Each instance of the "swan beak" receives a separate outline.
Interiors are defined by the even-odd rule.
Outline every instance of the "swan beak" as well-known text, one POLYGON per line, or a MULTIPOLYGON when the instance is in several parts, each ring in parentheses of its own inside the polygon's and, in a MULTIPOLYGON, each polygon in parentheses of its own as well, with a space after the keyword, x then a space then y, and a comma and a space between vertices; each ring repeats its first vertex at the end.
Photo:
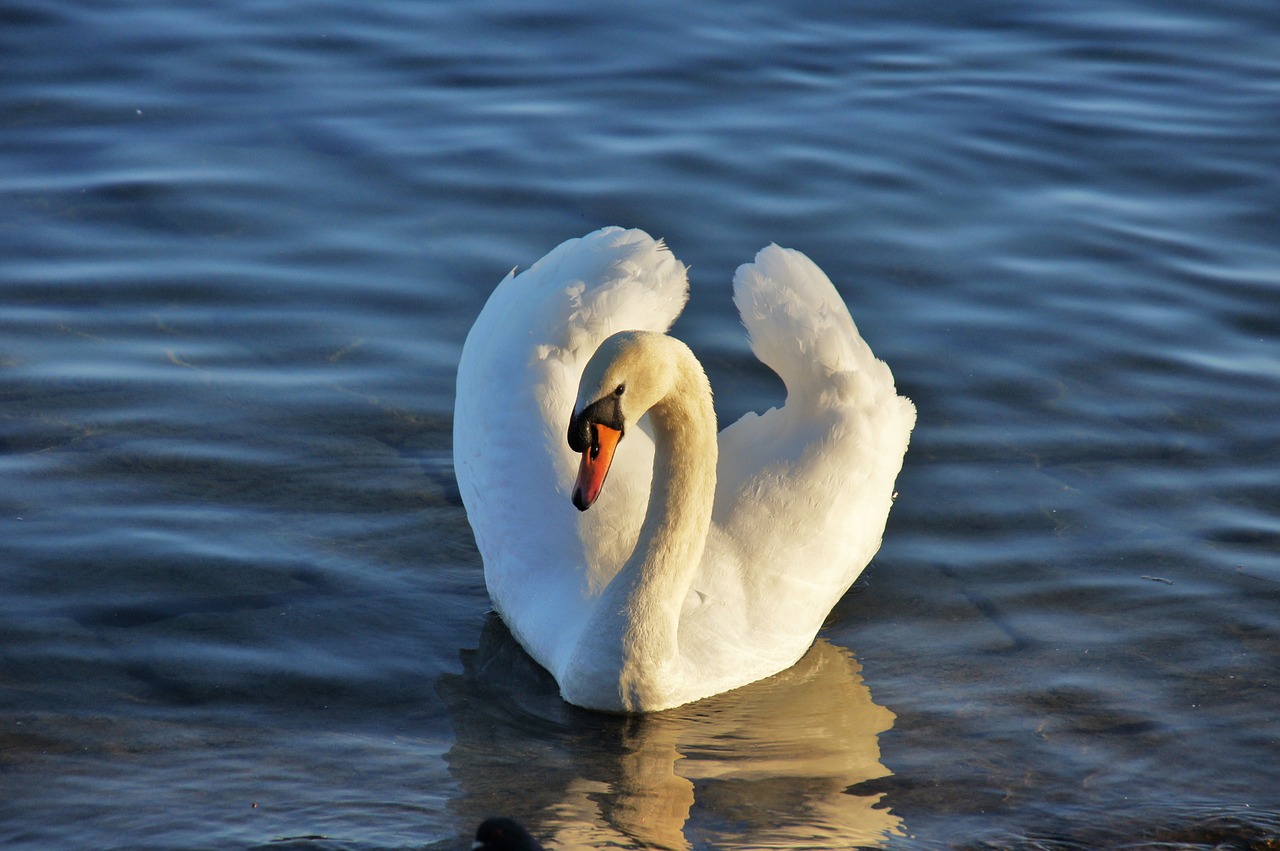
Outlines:
POLYGON ((591 443, 582 454, 579 471, 573 494, 573 504, 581 511, 585 511, 595 502, 602 490, 617 445, 622 435, 622 431, 597 423, 590 423, 591 443))

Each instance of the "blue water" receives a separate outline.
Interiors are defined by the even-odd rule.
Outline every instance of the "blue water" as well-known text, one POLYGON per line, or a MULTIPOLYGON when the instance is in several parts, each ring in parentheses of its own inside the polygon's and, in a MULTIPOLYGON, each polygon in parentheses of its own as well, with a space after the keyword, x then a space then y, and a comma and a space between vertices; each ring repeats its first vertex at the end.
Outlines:
POLYGON ((98 3, 19 0, 0 9, 0 845, 6 848, 464 848, 481 817, 509 813, 555 848, 1264 848, 1280 841, 1280 185, 1280 16, 1272 2, 687 3, 98 3), (728 298, 732 270, 771 240, 807 252, 837 283, 864 334, 920 410, 883 548, 799 667, 765 683, 656 717, 629 721, 572 710, 488 612, 481 567, 451 473, 452 380, 464 335, 496 281, 559 243, 608 223, 648 229, 692 267, 693 300, 675 329, 707 364, 722 422, 781 401, 781 384, 751 357, 728 298))

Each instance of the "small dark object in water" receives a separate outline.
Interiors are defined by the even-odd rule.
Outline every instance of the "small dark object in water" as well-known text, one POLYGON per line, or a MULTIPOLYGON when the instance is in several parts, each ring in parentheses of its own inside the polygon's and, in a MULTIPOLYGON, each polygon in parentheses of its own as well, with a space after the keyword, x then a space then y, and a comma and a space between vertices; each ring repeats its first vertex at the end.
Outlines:
POLYGON ((503 817, 492 817, 484 821, 477 830, 475 839, 471 847, 473 851, 544 851, 543 847, 515 820, 503 817))

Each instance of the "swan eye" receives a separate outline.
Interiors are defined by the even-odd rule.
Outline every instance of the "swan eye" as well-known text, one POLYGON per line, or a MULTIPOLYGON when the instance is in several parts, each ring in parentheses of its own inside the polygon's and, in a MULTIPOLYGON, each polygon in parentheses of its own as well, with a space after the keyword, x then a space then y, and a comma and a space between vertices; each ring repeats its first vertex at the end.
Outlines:
POLYGON ((625 385, 620 383, 614 391, 614 395, 619 397, 622 396, 625 390, 625 385))

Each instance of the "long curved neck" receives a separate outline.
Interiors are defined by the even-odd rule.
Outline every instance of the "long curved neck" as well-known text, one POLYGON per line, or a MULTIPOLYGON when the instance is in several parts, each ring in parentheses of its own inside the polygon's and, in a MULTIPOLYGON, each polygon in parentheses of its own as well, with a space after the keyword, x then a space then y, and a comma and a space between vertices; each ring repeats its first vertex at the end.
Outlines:
POLYGON ((678 632, 681 610, 702 558, 710 525, 716 484, 717 432, 710 387, 702 367, 687 346, 671 339, 677 374, 669 393, 648 411, 655 438, 654 472, 647 511, 635 550, 600 600, 606 611, 621 612, 621 696, 624 707, 651 706, 661 702, 662 683, 670 683, 678 665, 678 632))

